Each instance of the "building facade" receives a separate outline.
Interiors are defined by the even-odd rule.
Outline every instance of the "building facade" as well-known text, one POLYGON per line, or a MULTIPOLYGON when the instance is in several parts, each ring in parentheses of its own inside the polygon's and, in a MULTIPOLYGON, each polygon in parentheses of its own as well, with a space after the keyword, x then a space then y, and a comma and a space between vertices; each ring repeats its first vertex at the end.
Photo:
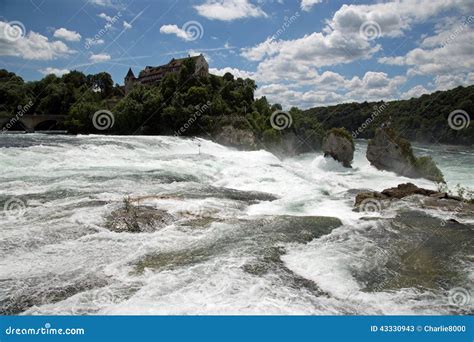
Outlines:
POLYGON ((178 59, 173 58, 168 64, 154 67, 152 66, 146 66, 139 74, 136 78, 131 68, 130 68, 124 79, 125 89, 126 94, 131 91, 131 90, 135 84, 152 85, 159 84, 166 75, 172 73, 179 73, 186 60, 191 59, 195 61, 195 70, 194 74, 198 76, 209 76, 209 65, 202 54, 198 56, 189 57, 178 59))

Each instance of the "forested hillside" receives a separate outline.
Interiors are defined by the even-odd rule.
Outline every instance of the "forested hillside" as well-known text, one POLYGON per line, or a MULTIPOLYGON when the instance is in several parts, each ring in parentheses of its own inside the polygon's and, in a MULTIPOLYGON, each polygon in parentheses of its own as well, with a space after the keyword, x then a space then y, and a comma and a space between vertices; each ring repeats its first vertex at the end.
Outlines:
POLYGON ((474 117, 474 86, 460 87, 446 91, 441 91, 408 100, 404 100, 385 102, 379 102, 349 103, 326 107, 319 107, 310 109, 304 112, 315 116, 325 128, 338 127, 346 127, 356 138, 372 138, 376 128, 385 122, 389 122, 400 134, 409 140, 423 142, 436 142, 452 144, 474 144, 474 124, 468 122, 474 117), (455 116, 449 120, 449 114, 456 110, 461 110, 468 113, 455 116))
POLYGON ((64 126, 70 133, 121 134, 153 134, 214 137, 225 127, 231 127, 251 135, 256 142, 253 147, 276 147, 285 145, 284 150, 303 152, 319 149, 326 130, 335 127, 345 127, 356 138, 371 138, 376 127, 387 121, 405 138, 421 142, 435 142, 474 145, 474 125, 469 125, 469 115, 474 113, 474 86, 461 87, 408 100, 381 102, 349 103, 326 107, 319 107, 304 111, 294 108, 282 113, 280 104, 270 104, 265 97, 254 99, 254 93, 257 87, 252 79, 235 78, 229 73, 221 76, 198 77, 193 75, 194 65, 190 59, 180 73, 167 75, 158 86, 147 87, 138 85, 125 97, 122 87, 113 84, 111 76, 104 72, 92 75, 86 75, 78 71, 73 71, 60 77, 49 75, 38 81, 24 82, 22 78, 5 70, 0 70, 0 117, 11 117, 20 112, 24 115, 67 115, 64 126), (106 110, 112 113, 113 124, 105 130, 98 129, 93 121, 95 112, 106 110), (465 110, 467 122, 455 122, 458 126, 453 129, 447 116, 455 110, 465 110))

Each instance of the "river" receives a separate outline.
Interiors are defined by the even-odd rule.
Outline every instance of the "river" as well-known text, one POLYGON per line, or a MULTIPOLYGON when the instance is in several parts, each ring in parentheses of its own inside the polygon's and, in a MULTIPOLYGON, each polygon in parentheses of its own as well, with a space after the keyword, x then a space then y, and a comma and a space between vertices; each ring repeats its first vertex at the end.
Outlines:
MULTIPOLYGON (((32 134, 0 134, 0 221, 0 309, 3 314, 349 314, 456 314, 473 312, 472 300, 457 306, 455 296, 474 295, 474 218, 456 218, 459 223, 440 224, 445 213, 432 210, 421 211, 405 204, 370 213, 354 211, 355 189, 380 190, 407 182, 435 190, 436 185, 426 180, 400 177, 390 172, 378 171, 365 159, 366 141, 357 141, 353 169, 347 169, 315 152, 282 160, 267 151, 237 151, 206 140, 171 137, 119 136, 63 136, 32 134), (166 211, 177 219, 163 228, 143 233, 116 232, 106 228, 107 217, 122 206, 127 196, 143 199, 139 204, 166 211), (340 226, 326 220, 318 221, 316 216, 335 217, 341 221, 340 226), (261 193, 273 194, 273 200, 261 193)), ((466 147, 415 146, 415 153, 433 155, 451 188, 457 184, 474 189, 474 149, 466 147)))

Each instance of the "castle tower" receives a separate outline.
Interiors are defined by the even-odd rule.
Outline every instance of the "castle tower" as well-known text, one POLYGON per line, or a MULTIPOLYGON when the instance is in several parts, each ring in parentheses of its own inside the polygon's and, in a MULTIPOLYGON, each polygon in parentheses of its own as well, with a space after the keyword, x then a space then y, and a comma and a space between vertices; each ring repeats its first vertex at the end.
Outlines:
POLYGON ((128 94, 131 90, 137 79, 136 78, 131 68, 129 68, 129 70, 124 79, 125 90, 125 94, 128 94))

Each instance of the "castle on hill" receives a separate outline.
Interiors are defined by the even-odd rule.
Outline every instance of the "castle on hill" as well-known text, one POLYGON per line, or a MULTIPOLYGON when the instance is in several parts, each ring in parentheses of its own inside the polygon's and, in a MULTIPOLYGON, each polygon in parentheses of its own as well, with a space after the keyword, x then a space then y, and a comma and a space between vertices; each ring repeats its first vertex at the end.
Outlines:
POLYGON ((192 59, 195 63, 195 75, 200 76, 209 76, 209 66, 206 60, 202 54, 192 57, 190 56, 179 59, 172 58, 168 64, 152 67, 154 66, 146 66, 145 69, 141 70, 137 78, 130 68, 124 79, 125 89, 125 93, 128 94, 135 84, 152 85, 159 84, 165 76, 171 73, 178 73, 183 68, 185 60, 192 59))

